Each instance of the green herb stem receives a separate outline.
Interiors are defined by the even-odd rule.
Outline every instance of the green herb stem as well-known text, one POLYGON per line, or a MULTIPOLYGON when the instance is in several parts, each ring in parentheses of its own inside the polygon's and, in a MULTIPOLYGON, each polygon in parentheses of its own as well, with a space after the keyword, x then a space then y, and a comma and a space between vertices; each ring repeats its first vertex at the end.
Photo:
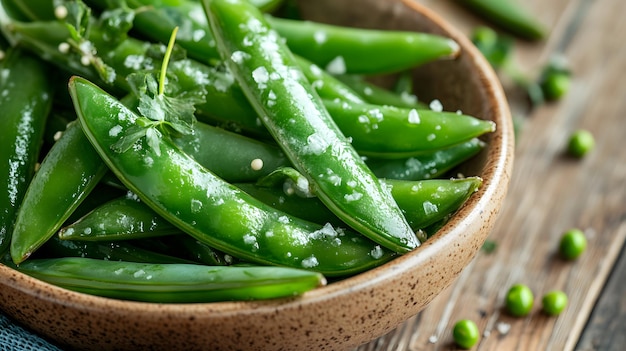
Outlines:
POLYGON ((159 81, 159 93, 158 91, 159 96, 163 96, 164 92, 165 80, 167 68, 171 55, 178 30, 178 27, 174 27, 168 44, 162 64, 159 81))

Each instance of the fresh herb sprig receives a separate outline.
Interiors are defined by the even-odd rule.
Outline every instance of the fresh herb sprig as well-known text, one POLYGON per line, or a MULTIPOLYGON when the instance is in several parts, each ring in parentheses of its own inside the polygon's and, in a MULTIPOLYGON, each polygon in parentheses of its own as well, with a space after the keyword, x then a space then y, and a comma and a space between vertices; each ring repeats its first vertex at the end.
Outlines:
POLYGON ((127 79, 138 100, 137 110, 141 116, 133 127, 129 128, 125 133, 112 147, 114 151, 121 153, 127 151, 139 140, 145 136, 148 145, 159 156, 161 151, 158 146, 159 140, 165 136, 188 135, 193 133, 193 127, 196 121, 195 114, 195 105, 204 101, 205 90, 190 92, 182 91, 166 91, 167 70, 173 50, 178 26, 173 31, 166 49, 158 79, 150 72, 140 72, 129 75, 127 79))

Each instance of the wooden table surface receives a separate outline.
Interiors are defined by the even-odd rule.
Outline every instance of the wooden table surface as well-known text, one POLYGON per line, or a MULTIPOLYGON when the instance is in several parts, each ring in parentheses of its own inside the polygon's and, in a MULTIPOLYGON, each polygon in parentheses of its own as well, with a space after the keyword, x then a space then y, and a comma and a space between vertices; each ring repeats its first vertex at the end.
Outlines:
MULTIPOLYGON (((626 255, 624 245, 626 234, 626 22, 626 0, 528 0, 519 2, 550 29, 550 37, 539 43, 516 42, 514 61, 528 74, 535 74, 552 55, 559 54, 567 58, 573 72, 572 88, 564 99, 529 111, 521 101, 509 95, 512 112, 524 122, 516 145, 514 170, 507 199, 489 239, 498 245, 492 253, 480 252, 457 280, 422 312, 387 335, 357 349, 358 351, 375 350, 455 350, 450 330, 457 320, 468 318, 476 322, 482 334, 481 340, 474 350, 626 350, 626 255), (511 318, 503 309, 503 299, 507 289, 514 283, 527 284, 535 294, 535 308, 526 318, 511 318), (555 253, 561 233, 572 227, 582 228, 588 239, 588 250, 575 262, 564 262, 555 253), (581 161, 565 157, 564 152, 569 134, 580 127, 592 131, 596 140, 596 148, 581 161), (542 294, 554 289, 564 290, 570 298, 568 308, 559 317, 549 317, 540 312, 542 294)), ((468 35, 475 26, 487 23, 461 9, 451 0, 416 0, 433 9, 468 35)))

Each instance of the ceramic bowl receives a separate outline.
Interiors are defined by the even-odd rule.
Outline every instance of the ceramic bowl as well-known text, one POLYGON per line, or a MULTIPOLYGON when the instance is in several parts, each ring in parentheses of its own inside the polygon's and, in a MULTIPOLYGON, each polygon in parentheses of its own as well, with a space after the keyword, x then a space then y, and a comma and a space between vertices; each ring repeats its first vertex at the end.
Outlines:
POLYGON ((469 175, 480 175, 485 184, 437 234, 414 251, 375 269, 312 291, 298 298, 256 302, 235 302, 188 304, 160 304, 120 301, 76 293, 47 284, 0 265, 0 308, 17 321, 61 345, 77 349, 104 350, 348 350, 381 336, 416 314, 453 281, 479 250, 493 225, 506 193, 513 157, 513 129, 507 104, 498 80, 488 64, 464 36, 435 14, 410 0, 300 0, 301 9, 306 19, 358 27, 423 31, 449 36, 460 44, 462 52, 458 58, 425 65, 414 72, 418 96, 426 102, 437 97, 448 111, 460 109, 465 113, 495 121, 498 129, 485 137, 487 148, 460 171, 469 175))

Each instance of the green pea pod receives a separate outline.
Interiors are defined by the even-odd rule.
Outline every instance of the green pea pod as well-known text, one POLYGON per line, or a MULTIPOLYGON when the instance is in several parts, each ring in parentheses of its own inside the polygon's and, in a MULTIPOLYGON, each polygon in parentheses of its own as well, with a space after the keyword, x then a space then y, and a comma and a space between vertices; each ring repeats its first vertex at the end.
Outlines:
POLYGON ((48 67, 42 62, 18 49, 11 49, 6 52, 4 59, 0 61, 0 92, 0 104, 2 111, 0 118, 0 190, 3 194, 0 198, 0 255, 9 247, 16 214, 32 177, 42 143, 46 120, 51 107, 53 91, 51 81, 53 77, 49 74, 48 67))
POLYGON ((375 175, 380 178, 414 181, 440 177, 455 167, 476 155, 487 145, 481 140, 475 138, 471 140, 445 149, 404 159, 377 159, 371 157, 367 158, 366 162, 375 175))
POLYGON ((461 179, 442 180, 438 179, 420 181, 416 182, 410 181, 387 180, 387 184, 392 188, 391 190, 394 197, 413 228, 422 229, 431 225, 439 221, 448 216, 460 208, 471 195, 477 191, 482 184, 482 179, 478 177, 470 177, 461 179))
POLYGON ((113 177, 109 171, 102 178, 100 182, 95 187, 72 213, 68 218, 64 224, 65 225, 76 221, 99 206, 100 206, 107 202, 119 197, 124 196, 128 192, 126 188, 113 187, 109 184, 107 184, 105 180, 108 175, 113 177))
POLYGON ((182 150, 193 156, 196 161, 220 177, 231 183, 253 182, 277 168, 290 164, 282 151, 274 145, 269 144, 202 123, 196 123, 193 134, 178 138, 174 141, 182 150))
POLYGON ((88 258, 102 260, 131 262, 150 263, 184 263, 191 264, 197 262, 186 259, 145 249, 125 241, 121 241, 111 242, 112 241, 97 242, 66 240, 62 240, 55 236, 46 242, 33 256, 31 260, 43 258, 75 257, 88 258))
POLYGON ((335 99, 356 103, 361 103, 366 102, 355 91, 335 77, 330 74, 315 64, 299 56, 294 56, 300 68, 308 80, 316 91, 322 98, 331 100, 335 99))
POLYGON ((416 248, 420 244, 397 205, 364 163, 333 121, 319 98, 303 75, 289 50, 257 9, 245 1, 212 0, 203 2, 218 48, 246 95, 268 129, 298 171, 307 177, 314 187, 318 196, 338 217, 364 235, 384 246, 399 253, 404 253, 416 248))
MULTIPOLYGON (((128 5, 132 8, 138 8, 147 6, 148 8, 137 13, 134 23, 135 27, 143 34, 166 44, 174 27, 178 26, 177 44, 184 48, 191 57, 202 62, 220 61, 220 57, 205 16, 199 3, 180 0, 176 2, 176 6, 170 6, 159 1, 149 0, 129 0, 128 5), (202 15, 197 15, 199 10, 202 15)), ((330 99, 338 98, 356 102, 363 102, 356 93, 316 65, 301 57, 297 57, 300 67, 322 97, 330 99)), ((276 1, 255 1, 251 2, 263 11, 269 11, 275 8, 276 1)), ((110 9, 113 4, 104 0, 89 0, 88 3, 102 9, 108 5, 110 9)))
POLYGON ((263 202, 281 211, 288 213, 293 216, 309 221, 322 224, 329 223, 334 226, 340 226, 344 225, 342 221, 330 211, 322 202, 315 198, 304 198, 297 195, 292 191, 281 187, 273 187, 261 186, 249 183, 236 184, 239 188, 263 202))
POLYGON ((14 262, 19 265, 55 233, 100 180, 106 171, 106 167, 88 141, 77 123, 72 123, 46 156, 30 184, 25 195, 17 215, 11 242, 11 255, 14 262))
MULTIPOLYGON (((316 23, 283 19, 268 16, 269 21, 279 34, 287 39, 287 45, 296 53, 325 68, 338 57, 344 58, 345 70, 341 72, 372 73, 387 73, 393 71, 398 71, 438 59, 457 56, 459 49, 458 45, 451 39, 424 33, 372 30, 340 27, 316 23), (394 51, 394 55, 387 54, 394 51)), ((177 26, 182 29, 176 41, 188 51, 191 57, 203 62, 209 62, 219 58, 211 33, 204 17, 196 14, 201 10, 199 3, 180 0, 173 6, 154 0, 126 0, 131 8, 148 7, 148 9, 137 14, 134 24, 141 33, 155 40, 166 43, 173 28, 177 26)), ((87 2, 103 8, 107 5, 105 0, 91 0, 87 2)), ((263 10, 269 10, 267 4, 252 0, 252 4, 263 10)))
MULTIPOLYGON (((276 145, 266 143, 202 123, 196 123, 193 135, 184 136, 175 140, 177 145, 202 165, 230 183, 256 182, 260 178, 266 176, 276 168, 292 166, 284 154, 276 145)), ((367 157, 365 162, 377 177, 402 180, 421 180, 439 177, 475 155, 484 148, 485 142, 475 138, 468 141, 443 149, 421 154, 410 158, 396 159, 367 157)))
POLYGON ((516 0, 457 0, 457 2, 482 17, 520 37, 531 40, 538 40, 545 37, 546 31, 542 24, 538 23, 537 19, 516 3, 516 0))
POLYGON ((389 90, 385 89, 363 79, 363 77, 354 75, 337 75, 336 78, 358 94, 362 99, 371 104, 393 106, 401 108, 409 108, 422 109, 426 108, 426 105, 420 103, 415 95, 411 94, 399 94, 389 90))
POLYGON ((21 265, 17 270, 41 280, 75 291, 101 296, 127 300, 164 303, 215 302, 213 301, 268 299, 283 297, 291 297, 325 284, 325 279, 319 273, 280 267, 263 267, 207 266, 187 264, 156 264, 99 260, 84 258, 36 259, 21 265))
POLYGON ((495 130, 494 122, 451 112, 441 112, 429 110, 403 109, 390 106, 369 105, 335 101, 326 101, 325 106, 345 135, 352 138, 352 144, 362 155, 392 158, 404 158, 449 147, 495 130))
POLYGON ((135 244, 157 252, 167 253, 202 264, 213 266, 222 266, 236 264, 240 263, 237 259, 211 247, 204 243, 188 235, 182 234, 134 241, 135 244))
POLYGON ((267 16, 270 25, 285 38, 291 51, 308 59, 332 73, 339 74, 349 73, 364 74, 377 74, 397 72, 411 68, 443 58, 452 58, 459 54, 459 45, 451 39, 432 34, 413 32, 389 31, 343 27, 313 22, 284 19, 267 16))
POLYGON ((59 237, 64 240, 87 240, 104 241, 127 240, 168 235, 180 233, 180 230, 165 220, 137 199, 125 196, 110 201, 98 207, 77 221, 59 230, 59 237))
MULTIPOLYGON (((107 241, 127 240, 148 237, 152 238, 176 232, 175 228, 168 222, 154 213, 149 207, 140 202, 126 198, 121 198, 103 205, 87 215, 79 221, 59 231, 59 237, 64 240, 107 241)), ((458 209, 482 184, 482 179, 475 177, 459 179, 409 181, 385 180, 392 194, 411 226, 416 232, 444 219, 458 209)), ((248 183, 241 183, 236 186, 266 204, 295 217, 321 224, 329 223, 335 226, 342 226, 343 222, 332 213, 315 197, 304 198, 296 194, 292 185, 280 186, 257 185, 248 183)), ((290 177, 286 175, 281 179, 275 179, 278 185, 286 184, 284 177, 290 177)), ((178 237, 169 243, 183 239, 178 237)))
POLYGON ((269 207, 222 180, 204 168, 165 137, 157 140, 157 145, 148 146, 145 138, 140 139, 132 148, 125 152, 112 151, 111 146, 117 142, 120 136, 109 132, 113 128, 122 132, 135 125, 138 117, 116 99, 85 79, 73 77, 68 85, 83 130, 107 165, 128 188, 160 215, 185 232, 215 248, 228 254, 251 262, 313 269, 324 274, 337 276, 356 273, 379 265, 393 258, 394 254, 353 232, 324 227, 294 218, 269 207))
MULTIPOLYGON (((277 146, 265 143, 201 123, 197 123, 193 135, 185 136, 175 140, 176 144, 187 153, 193 156, 199 163, 230 183, 256 182, 259 178, 267 175, 275 169, 292 165, 277 146)), ((475 138, 454 146, 404 159, 379 159, 371 157, 366 158, 366 163, 377 177, 402 180, 421 180, 439 177, 470 158, 474 156, 484 148, 485 142, 475 138)))
MULTIPOLYGON (((142 9, 136 12, 133 27, 152 40, 167 43, 174 27, 179 27, 176 42, 188 52, 191 57, 202 62, 209 63, 219 60, 219 54, 209 29, 207 21, 200 4, 193 1, 177 0, 173 1, 141 0, 125 0, 127 6, 133 9, 142 9)), ((280 5, 281 1, 273 0, 255 0, 251 2, 261 10, 269 12, 274 10, 280 5)), ((101 10, 118 8, 116 3, 105 0, 87 0, 86 3, 93 7, 101 10)))
MULTIPOLYGON (((415 181, 385 180, 386 185, 390 187, 392 195, 413 229, 417 231, 426 227, 442 219, 457 210, 482 184, 482 180, 476 176, 460 179, 432 180, 415 181)), ((275 188, 262 187, 250 184, 238 184, 237 186, 262 201, 280 210, 301 218, 320 223, 330 222, 339 225, 340 221, 316 198, 303 198, 299 196, 288 186, 284 188, 275 188)))

